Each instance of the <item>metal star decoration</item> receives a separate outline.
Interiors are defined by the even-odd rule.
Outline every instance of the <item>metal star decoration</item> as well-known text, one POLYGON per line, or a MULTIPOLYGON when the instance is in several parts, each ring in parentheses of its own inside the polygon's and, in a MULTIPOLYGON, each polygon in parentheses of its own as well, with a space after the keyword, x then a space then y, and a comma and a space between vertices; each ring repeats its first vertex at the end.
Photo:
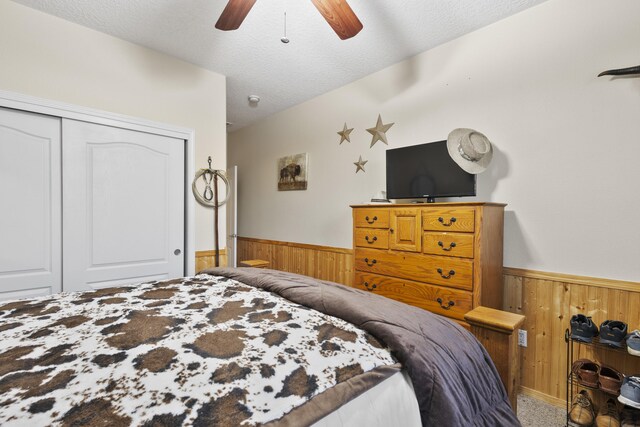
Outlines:
POLYGON ((386 133, 395 123, 383 124, 380 113, 379 115, 376 126, 365 130, 373 135, 370 147, 371 149, 377 141, 381 141, 388 145, 386 133))
POLYGON ((356 170, 356 174, 361 170, 364 172, 366 172, 364 168, 364 165, 369 161, 363 160, 361 156, 359 156, 359 160, 358 162, 354 162, 354 166, 355 164, 357 168, 356 170))
POLYGON ((343 131, 338 131, 337 133, 341 138, 339 144, 342 144, 345 140, 350 143, 350 134, 353 130, 353 128, 347 128, 347 125, 345 121, 343 131))

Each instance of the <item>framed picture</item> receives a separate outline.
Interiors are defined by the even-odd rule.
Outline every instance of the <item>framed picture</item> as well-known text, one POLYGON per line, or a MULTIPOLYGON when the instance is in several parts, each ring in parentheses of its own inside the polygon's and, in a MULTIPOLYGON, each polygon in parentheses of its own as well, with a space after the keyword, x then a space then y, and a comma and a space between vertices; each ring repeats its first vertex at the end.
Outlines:
POLYGON ((299 154, 291 155, 278 159, 277 163, 278 177, 278 191, 301 190, 307 190, 308 174, 308 154, 306 153, 299 154))

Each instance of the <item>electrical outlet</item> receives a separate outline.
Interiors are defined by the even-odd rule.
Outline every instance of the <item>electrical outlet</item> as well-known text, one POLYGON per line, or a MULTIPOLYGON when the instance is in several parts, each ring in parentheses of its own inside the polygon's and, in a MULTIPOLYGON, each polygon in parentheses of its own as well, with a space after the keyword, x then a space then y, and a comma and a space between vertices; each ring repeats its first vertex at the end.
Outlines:
POLYGON ((525 330, 519 329, 518 332, 518 345, 523 347, 527 347, 527 331, 525 330))

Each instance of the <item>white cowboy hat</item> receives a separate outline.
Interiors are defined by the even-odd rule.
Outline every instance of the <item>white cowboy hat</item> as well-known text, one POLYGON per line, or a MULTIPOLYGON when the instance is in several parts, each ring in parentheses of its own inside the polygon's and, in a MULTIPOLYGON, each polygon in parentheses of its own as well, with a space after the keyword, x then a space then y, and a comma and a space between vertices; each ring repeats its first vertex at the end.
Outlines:
POLYGON ((450 157, 465 171, 472 174, 477 174, 483 172, 488 166, 492 158, 493 152, 491 143, 485 135, 472 129, 463 128, 454 129, 448 136, 447 141, 447 147, 450 157))

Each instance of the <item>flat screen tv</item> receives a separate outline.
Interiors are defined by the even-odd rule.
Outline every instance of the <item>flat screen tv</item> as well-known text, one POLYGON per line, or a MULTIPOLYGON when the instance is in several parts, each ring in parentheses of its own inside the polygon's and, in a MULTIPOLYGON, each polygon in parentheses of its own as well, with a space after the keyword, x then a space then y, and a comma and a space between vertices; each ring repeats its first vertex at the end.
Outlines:
POLYGON ((449 155, 445 141, 428 143, 394 149, 386 150, 386 177, 387 199, 425 199, 429 202, 433 202, 435 198, 449 197, 476 196, 476 175, 468 173, 458 166, 449 155))

